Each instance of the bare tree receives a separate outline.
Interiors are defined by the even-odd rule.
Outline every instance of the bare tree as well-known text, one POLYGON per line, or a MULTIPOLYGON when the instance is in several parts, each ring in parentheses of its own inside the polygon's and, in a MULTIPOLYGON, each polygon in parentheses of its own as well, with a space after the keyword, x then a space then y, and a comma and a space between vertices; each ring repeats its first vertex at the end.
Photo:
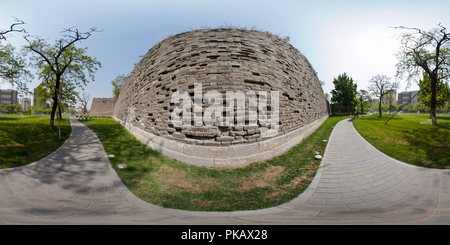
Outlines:
POLYGON ((399 84, 395 82, 393 83, 390 82, 390 78, 384 75, 376 75, 371 78, 369 82, 370 82, 370 87, 369 85, 368 90, 372 92, 379 100, 379 116, 383 115, 382 114, 381 107, 383 97, 392 92, 392 91, 396 91, 397 88, 398 90, 399 84))
POLYGON ((82 102, 83 109, 83 113, 86 113, 87 111, 87 105, 90 98, 90 94, 82 93, 82 96, 80 98, 81 104, 82 102))
POLYGON ((437 28, 428 31, 424 31, 418 28, 409 28, 401 26, 396 28, 407 30, 413 33, 404 33, 401 38, 401 42, 403 46, 402 50, 397 55, 399 62, 397 65, 397 76, 400 77, 408 73, 408 82, 413 78, 420 78, 422 71, 426 72, 430 78, 431 91, 430 114, 433 125, 437 125, 436 116, 436 92, 439 81, 444 81, 450 77, 450 33, 439 23, 437 28))

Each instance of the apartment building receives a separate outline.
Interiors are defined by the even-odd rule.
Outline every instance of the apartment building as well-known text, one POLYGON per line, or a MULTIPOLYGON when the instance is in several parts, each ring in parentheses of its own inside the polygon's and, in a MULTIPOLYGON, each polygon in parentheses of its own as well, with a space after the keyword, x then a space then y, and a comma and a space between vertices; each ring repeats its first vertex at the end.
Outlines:
POLYGON ((18 104, 18 100, 17 93, 15 90, 9 89, 0 89, 0 104, 12 104, 16 105, 18 104))
POLYGON ((398 102, 399 106, 400 104, 404 105, 405 104, 410 100, 410 104, 413 105, 421 101, 418 96, 419 90, 414 91, 404 92, 398 93, 398 102), (411 99, 412 97, 412 101, 411 99))

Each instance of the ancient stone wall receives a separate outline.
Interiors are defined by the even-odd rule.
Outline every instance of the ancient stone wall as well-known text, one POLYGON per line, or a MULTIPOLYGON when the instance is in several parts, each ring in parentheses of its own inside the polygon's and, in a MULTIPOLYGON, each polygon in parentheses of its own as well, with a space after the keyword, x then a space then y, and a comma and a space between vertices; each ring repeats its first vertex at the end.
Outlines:
POLYGON ((254 161, 264 160, 284 152, 320 125, 328 116, 325 97, 316 73, 306 59, 297 49, 277 36, 263 32, 237 29, 207 29, 190 31, 167 38, 152 48, 135 67, 122 87, 115 106, 114 117, 145 143, 164 154, 188 163, 212 167, 229 167, 244 166, 254 161), (237 99, 232 104, 227 98, 227 92, 253 92, 254 97, 246 97, 244 109, 237 99), (174 95, 185 93, 189 96, 189 111, 180 112, 183 100, 174 100, 174 95), (180 125, 172 121, 175 110, 180 119, 191 119, 180 125), (206 118, 214 104, 221 110, 206 118), (270 135, 264 133, 271 129, 276 129, 276 134, 270 135), (227 121, 230 111, 234 113, 232 121, 227 121), (260 115, 267 109, 266 121, 260 115), (195 118, 202 118, 201 124, 196 124, 195 118), (218 92, 223 101, 207 98, 217 98, 218 92), (279 119, 276 126, 269 123, 279 119), (222 124, 223 120, 235 125, 222 124), (245 110, 244 116, 240 114, 240 110, 245 110), (238 122, 246 121, 243 125, 238 122))
POLYGON ((112 116, 114 115, 115 103, 115 99, 113 98, 93 98, 90 111, 90 116, 112 116))

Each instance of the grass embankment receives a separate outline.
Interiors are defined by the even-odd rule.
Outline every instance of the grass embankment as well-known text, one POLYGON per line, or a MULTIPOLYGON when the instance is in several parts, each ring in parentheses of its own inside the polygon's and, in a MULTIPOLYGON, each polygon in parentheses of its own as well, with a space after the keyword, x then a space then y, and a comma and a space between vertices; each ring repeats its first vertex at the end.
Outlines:
POLYGON ((198 211, 221 211, 252 210, 276 206, 287 202, 295 198, 307 188, 315 175, 320 162, 313 157, 318 153, 323 155, 326 145, 322 140, 329 138, 333 126, 345 117, 330 117, 315 132, 285 154, 265 162, 254 164, 240 169, 211 169, 189 165, 169 158, 158 153, 140 142, 119 124, 111 118, 98 118, 85 121, 81 121, 95 132, 101 141, 107 154, 116 155, 110 161, 113 167, 117 164, 125 163, 128 167, 124 169, 116 169, 119 176, 124 183, 133 193, 144 201, 165 207, 178 209, 198 211))
POLYGON ((385 122, 392 116, 384 114, 380 117, 377 115, 359 118, 353 122, 356 129, 367 141, 380 151, 393 158, 406 163, 418 166, 431 168, 446 169, 450 169, 450 115, 437 115, 438 126, 431 125, 431 120, 429 115, 406 114, 396 114, 386 125, 385 122))
POLYGON ((53 152, 59 148, 71 134, 71 127, 67 120, 61 120, 61 140, 59 140, 58 121, 55 120, 55 126, 53 130, 49 129, 50 116, 9 115, 0 115, 0 169, 7 168, 11 168, 25 165, 39 160, 53 152))

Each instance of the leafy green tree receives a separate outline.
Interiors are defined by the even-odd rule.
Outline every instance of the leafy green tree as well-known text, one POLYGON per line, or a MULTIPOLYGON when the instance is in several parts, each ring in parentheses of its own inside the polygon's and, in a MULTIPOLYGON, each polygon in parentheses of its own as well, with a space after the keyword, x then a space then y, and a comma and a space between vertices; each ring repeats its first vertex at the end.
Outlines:
POLYGON ((23 111, 22 106, 20 105, 15 105, 14 111, 15 113, 19 113, 23 111))
POLYGON ((26 112, 31 113, 36 113, 37 108, 36 107, 38 106, 28 106, 26 110, 26 112))
POLYGON ((387 107, 390 115, 390 111, 392 110, 396 110, 397 106, 396 105, 396 99, 394 94, 393 93, 389 93, 384 96, 383 105, 384 103, 387 107))
POLYGON ((401 26, 396 28, 404 29, 413 33, 404 33, 401 37, 402 48, 397 55, 399 61, 397 64, 397 76, 400 77, 407 76, 409 82, 414 78, 416 78, 421 75, 421 71, 427 73, 431 81, 430 110, 430 114, 432 121, 432 125, 437 125, 436 117, 437 97, 437 93, 439 81, 444 81, 450 77, 450 34, 445 27, 438 23, 438 28, 435 28, 429 31, 424 31, 417 28, 409 28, 401 26))
POLYGON ((361 106, 361 112, 364 112, 364 104, 367 104, 365 103, 371 101, 371 98, 368 91, 362 89, 361 91, 360 89, 357 95, 357 98, 361 106))
POLYGON ((53 108, 48 107, 36 106, 29 106, 26 111, 30 113, 37 114, 42 114, 40 113, 46 114, 50 114, 52 109, 53 108))
POLYGON ((31 55, 31 60, 38 71, 39 78, 42 82, 47 83, 45 87, 50 90, 53 89, 52 93, 53 104, 51 114, 49 128, 53 128, 55 115, 61 92, 59 90, 62 81, 80 87, 86 86, 90 79, 94 82, 94 73, 102 64, 95 59, 86 54, 87 48, 77 48, 73 45, 77 42, 88 39, 96 29, 92 29, 88 32, 82 33, 75 29, 68 28, 63 31, 63 38, 59 39, 52 45, 37 37, 32 41, 28 35, 24 38, 29 42, 24 48, 24 52, 31 55), (86 77, 85 73, 89 74, 89 79, 86 77))
POLYGON ((340 75, 336 78, 334 78, 333 82, 335 87, 331 92, 332 96, 331 101, 332 103, 336 103, 344 106, 346 111, 349 110, 346 108, 350 107, 352 109, 357 105, 357 101, 356 97, 357 91, 357 87, 356 83, 354 83, 352 78, 350 77, 344 72, 344 73, 340 75))
MULTIPOLYGON (((64 104, 76 104, 77 100, 79 97, 79 93, 75 89, 77 88, 73 83, 67 82, 62 77, 60 84, 58 92, 60 106, 58 114, 61 119, 61 113, 64 112, 63 107, 64 104)), ((37 93, 39 96, 38 102, 44 104, 51 99, 52 99, 56 89, 55 85, 56 81, 53 79, 50 81, 42 82, 38 85, 37 89, 37 93)))
MULTIPOLYGON (((421 92, 418 96, 421 100, 427 107, 431 108, 431 97, 432 95, 431 90, 431 86, 428 86, 431 84, 431 80, 428 74, 424 72, 423 73, 423 77, 424 78, 419 81, 419 85, 421 92)), ((447 83, 447 82, 442 81, 438 81, 436 91, 436 108, 442 108, 449 99, 449 87, 447 83)))
POLYGON ((124 74, 117 76, 111 83, 113 87, 113 97, 117 99, 120 92, 122 86, 128 77, 127 75, 122 75, 124 74))
POLYGON ((60 112, 64 113, 69 111, 69 105, 66 103, 61 103, 60 106, 60 112))
POLYGON ((417 111, 429 111, 430 109, 430 108, 426 106, 423 102, 418 102, 414 104, 413 109, 417 111))
POLYGON ((20 105, 9 104, 5 105, 6 104, 0 104, 0 112, 5 113, 17 113, 22 112, 22 106, 20 105))
POLYGON ((395 82, 393 83, 390 82, 390 78, 384 75, 376 75, 371 78, 369 82, 370 84, 368 88, 368 90, 372 92, 378 99, 379 101, 378 108, 379 112, 379 116, 383 115, 382 114, 382 105, 383 97, 399 88, 399 84, 395 82))
POLYGON ((8 108, 7 105, 3 104, 0 104, 0 111, 1 113, 5 113, 8 112, 8 108))
POLYGON ((9 83, 14 86, 17 86, 18 91, 28 91, 26 84, 26 82, 31 81, 32 77, 31 73, 26 69, 27 65, 25 60, 20 55, 15 52, 15 48, 10 44, 2 45, 1 42, 2 40, 6 40, 6 34, 13 32, 25 32, 24 28, 18 28, 18 26, 24 24, 24 22, 16 19, 14 23, 10 27, 10 29, 6 30, 0 30, 0 80, 3 82, 9 83))
POLYGON ((19 91, 28 91, 26 83, 30 81, 32 77, 31 73, 26 69, 26 63, 24 59, 19 55, 15 51, 14 47, 11 44, 3 45, 0 44, 0 79, 4 82, 12 84, 10 85, 16 86, 19 91))
POLYGON ((412 111, 413 109, 413 105, 409 103, 401 108, 403 109, 401 110, 405 110, 412 111))
POLYGON ((450 114, 450 104, 448 101, 444 104, 443 109, 443 110, 449 112, 450 114))

